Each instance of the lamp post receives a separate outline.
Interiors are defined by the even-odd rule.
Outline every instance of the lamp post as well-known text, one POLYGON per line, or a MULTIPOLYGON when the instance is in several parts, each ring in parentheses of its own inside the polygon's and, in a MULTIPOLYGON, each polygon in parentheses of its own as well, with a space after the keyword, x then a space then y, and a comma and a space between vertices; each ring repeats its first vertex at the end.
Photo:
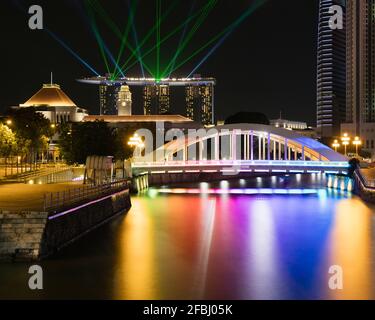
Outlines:
POLYGON ((51 146, 52 144, 53 146, 53 138, 56 132, 56 124, 54 123, 53 122, 50 126, 52 133, 51 131, 51 136, 48 141, 47 159, 47 164, 49 161, 50 155, 50 151, 52 151, 52 159, 55 164, 55 158, 54 149, 54 145, 52 149, 51 146))
POLYGON ((128 145, 132 147, 135 147, 135 151, 138 151, 139 153, 139 154, 135 156, 140 156, 141 152, 141 151, 144 147, 145 146, 141 138, 141 137, 138 136, 138 134, 135 134, 131 137, 130 138, 128 142, 128 145))
POLYGON ((336 153, 337 151, 337 150, 340 146, 340 145, 337 139, 336 139, 332 145, 332 146, 335 150, 336 153))
POLYGON ((362 146, 362 142, 359 137, 355 137, 354 142, 353 140, 353 145, 355 145, 356 149, 356 154, 358 157, 358 149, 361 144, 362 146))
POLYGON ((344 154, 346 157, 347 153, 347 147, 350 143, 350 138, 346 132, 341 138, 342 143, 344 146, 344 154))

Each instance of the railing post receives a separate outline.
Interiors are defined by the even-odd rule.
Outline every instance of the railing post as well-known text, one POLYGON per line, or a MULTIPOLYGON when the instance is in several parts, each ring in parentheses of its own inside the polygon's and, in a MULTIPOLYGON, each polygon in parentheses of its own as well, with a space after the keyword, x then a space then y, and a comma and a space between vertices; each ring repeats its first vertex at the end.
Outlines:
POLYGON ((237 145, 236 132, 237 131, 233 130, 231 136, 231 160, 235 161, 237 157, 237 145))
POLYGON ((251 157, 251 161, 255 160, 254 159, 254 133, 255 132, 251 131, 250 140, 250 147, 251 157))
POLYGON ((288 159, 288 139, 285 139, 284 152, 284 160, 287 161, 288 159))
POLYGON ((305 148, 302 144, 302 160, 305 161, 306 160, 305 157, 305 148))
POLYGON ((218 133, 215 137, 215 160, 218 161, 220 160, 220 150, 219 143, 220 137, 218 133))

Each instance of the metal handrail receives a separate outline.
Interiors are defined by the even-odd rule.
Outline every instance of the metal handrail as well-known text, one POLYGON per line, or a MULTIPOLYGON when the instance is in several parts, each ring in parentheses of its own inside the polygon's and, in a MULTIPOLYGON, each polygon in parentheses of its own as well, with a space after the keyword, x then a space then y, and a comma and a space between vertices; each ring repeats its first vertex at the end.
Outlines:
POLYGON ((105 195, 110 194, 116 191, 127 189, 129 188, 129 180, 120 180, 114 182, 98 185, 89 185, 57 192, 48 193, 44 195, 44 211, 48 212, 51 211, 55 211, 60 208, 66 207, 70 205, 90 199, 105 195))
POLYGON ((366 188, 371 189, 375 189, 375 179, 368 179, 364 176, 362 174, 360 170, 355 170, 355 175, 363 185, 366 188))

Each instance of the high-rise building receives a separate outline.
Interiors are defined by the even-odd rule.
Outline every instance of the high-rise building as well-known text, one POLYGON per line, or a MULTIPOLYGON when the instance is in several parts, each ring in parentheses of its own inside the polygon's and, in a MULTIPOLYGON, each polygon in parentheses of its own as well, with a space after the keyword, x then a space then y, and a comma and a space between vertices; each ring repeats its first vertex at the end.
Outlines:
POLYGON ((214 88, 213 84, 206 84, 202 85, 200 84, 196 85, 192 84, 185 87, 186 95, 186 111, 187 117, 197 122, 201 123, 205 125, 214 125, 213 113, 214 93, 214 88))
POLYGON ((116 115, 131 112, 131 107, 132 95, 128 87, 141 87, 143 92, 143 103, 144 115, 165 115, 175 111, 170 108, 170 91, 177 87, 185 90, 186 112, 188 117, 198 123, 208 126, 213 125, 215 119, 214 110, 214 86, 217 84, 215 78, 203 78, 199 75, 195 75, 191 78, 172 78, 157 80, 153 78, 130 78, 132 77, 114 79, 107 75, 104 77, 96 77, 80 79, 78 81, 83 83, 99 85, 100 95, 100 115, 116 115))
POLYGON ((347 0, 347 92, 346 123, 341 126, 342 133, 346 132, 352 135, 360 136, 363 142, 364 149, 371 152, 375 157, 375 0, 347 0))
POLYGON ((106 84, 104 85, 100 85, 99 88, 100 113, 102 115, 118 115, 117 104, 118 93, 120 89, 120 85, 110 85, 106 84))
POLYGON ((117 105, 118 115, 122 116, 124 115, 128 116, 132 115, 132 94, 130 91, 129 86, 125 85, 122 85, 118 93, 117 101, 117 105))
POLYGON ((154 84, 150 85, 145 85, 143 90, 144 106, 144 114, 147 115, 167 114, 170 110, 170 90, 169 85, 154 84))
POLYGON ((318 45, 317 50, 317 128, 318 134, 322 137, 331 137, 340 135, 340 125, 346 120, 346 33, 345 29, 330 29, 329 21, 332 16, 330 12, 330 8, 335 5, 340 5, 343 9, 344 17, 344 27, 345 25, 345 0, 320 0, 319 5, 318 45))

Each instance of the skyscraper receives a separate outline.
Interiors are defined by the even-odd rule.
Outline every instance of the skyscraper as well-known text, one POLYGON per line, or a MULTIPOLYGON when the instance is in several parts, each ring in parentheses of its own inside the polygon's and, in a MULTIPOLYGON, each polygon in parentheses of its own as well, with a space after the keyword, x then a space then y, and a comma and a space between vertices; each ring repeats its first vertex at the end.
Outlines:
POLYGON ((99 88, 100 113, 102 115, 116 115, 118 114, 117 105, 117 101, 118 93, 120 89, 120 86, 116 85, 109 85, 105 84, 107 85, 100 85, 99 88))
POLYGON ((205 125, 213 125, 214 121, 213 116, 214 94, 213 90, 214 90, 213 84, 200 84, 196 85, 192 84, 185 87, 186 94, 186 109, 187 117, 197 122, 201 123, 205 125))
POLYGON ((333 14, 329 12, 330 6, 339 5, 343 8, 344 16, 344 27, 345 25, 345 0, 320 0, 319 5, 318 45, 317 52, 317 122, 318 134, 322 137, 331 137, 340 135, 340 125, 346 120, 346 34, 345 29, 330 29, 329 21, 333 14))
POLYGON ((170 112, 170 100, 169 96, 170 94, 169 85, 151 84, 153 85, 145 85, 143 90, 144 106, 144 115, 160 114, 164 114, 170 112))
POLYGON ((347 0, 347 94, 346 117, 346 123, 342 125, 342 132, 347 132, 361 137, 364 143, 364 148, 372 153, 373 157, 375 154, 375 0, 347 0))
POLYGON ((130 91, 129 86, 125 85, 122 85, 118 93, 117 101, 117 105, 118 115, 123 116, 121 115, 125 115, 129 116, 132 115, 132 95, 130 91))

